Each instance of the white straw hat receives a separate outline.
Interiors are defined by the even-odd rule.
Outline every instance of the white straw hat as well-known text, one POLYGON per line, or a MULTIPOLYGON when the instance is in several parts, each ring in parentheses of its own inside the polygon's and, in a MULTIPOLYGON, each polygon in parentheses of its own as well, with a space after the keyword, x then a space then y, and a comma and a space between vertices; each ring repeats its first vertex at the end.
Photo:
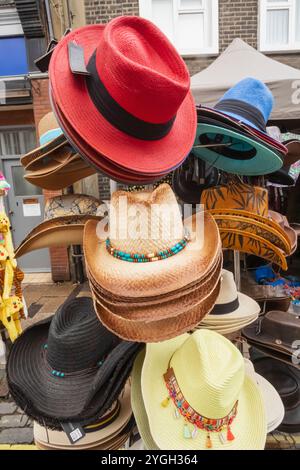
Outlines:
POLYGON ((259 388, 253 379, 245 374, 244 360, 240 352, 229 340, 215 332, 204 330, 198 330, 191 335, 186 334, 165 342, 147 345, 141 380, 142 392, 152 437, 161 450, 196 450, 209 448, 229 450, 240 449, 264 449, 267 431, 263 399, 259 388), (198 424, 191 424, 192 420, 198 424))
POLYGON ((260 307, 258 303, 250 297, 242 293, 237 291, 237 289, 233 274, 229 271, 223 269, 221 277, 221 287, 218 299, 214 308, 204 319, 204 321, 213 324, 218 324, 218 326, 221 322, 223 327, 227 323, 242 322, 255 315, 258 315, 260 311, 260 307))

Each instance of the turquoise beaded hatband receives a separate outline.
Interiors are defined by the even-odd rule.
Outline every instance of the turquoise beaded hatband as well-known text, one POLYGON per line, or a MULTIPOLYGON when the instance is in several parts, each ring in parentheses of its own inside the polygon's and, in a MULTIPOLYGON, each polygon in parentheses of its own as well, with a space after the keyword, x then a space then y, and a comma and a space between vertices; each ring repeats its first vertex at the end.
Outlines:
POLYGON ((183 239, 181 240, 172 247, 155 253, 146 254, 128 253, 118 250, 113 247, 109 238, 107 238, 106 243, 106 248, 109 253, 116 258, 125 261, 133 263, 141 263, 152 262, 160 260, 166 259, 182 251, 190 240, 190 236, 187 232, 183 239))

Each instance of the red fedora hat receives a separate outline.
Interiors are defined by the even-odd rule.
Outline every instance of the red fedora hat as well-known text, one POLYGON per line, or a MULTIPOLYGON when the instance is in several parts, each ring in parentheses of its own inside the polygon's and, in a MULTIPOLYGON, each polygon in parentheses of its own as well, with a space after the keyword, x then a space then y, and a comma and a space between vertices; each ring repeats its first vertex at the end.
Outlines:
POLYGON ((86 144, 110 162, 134 173, 145 175, 162 175, 179 166, 188 154, 194 143, 197 122, 195 106, 190 91, 190 79, 186 65, 169 41, 157 27, 150 22, 139 17, 129 17, 123 16, 113 20, 106 25, 87 26, 74 31, 62 39, 55 49, 50 64, 49 72, 51 88, 54 102, 74 131, 82 140, 84 149, 86 144), (73 49, 83 51, 84 61, 77 57, 82 68, 86 68, 85 75, 74 73, 74 67, 70 68, 70 56, 73 49))

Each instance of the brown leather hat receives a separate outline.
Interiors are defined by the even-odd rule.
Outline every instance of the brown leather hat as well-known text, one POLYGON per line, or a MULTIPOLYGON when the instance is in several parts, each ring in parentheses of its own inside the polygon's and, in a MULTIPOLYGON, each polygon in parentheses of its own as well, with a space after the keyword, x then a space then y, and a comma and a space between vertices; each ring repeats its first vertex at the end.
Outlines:
POLYGON ((293 360, 295 352, 299 346, 298 342, 300 337, 300 318, 287 312, 277 311, 272 311, 267 313, 264 317, 259 318, 257 322, 243 329, 242 333, 249 343, 260 349, 262 348, 266 351, 270 351, 273 357, 278 357, 278 359, 282 359, 295 366, 300 368, 300 365, 295 364, 293 360))

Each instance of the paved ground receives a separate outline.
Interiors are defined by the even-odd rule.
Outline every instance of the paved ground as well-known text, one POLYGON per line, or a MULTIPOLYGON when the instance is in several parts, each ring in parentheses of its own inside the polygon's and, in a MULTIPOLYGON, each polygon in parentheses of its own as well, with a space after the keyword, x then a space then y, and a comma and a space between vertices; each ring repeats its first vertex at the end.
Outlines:
MULTIPOLYGON (((79 296, 89 295, 89 290, 87 284, 81 285, 74 285, 70 283, 58 284, 49 283, 37 284, 30 282, 30 284, 24 284, 23 292, 27 305, 29 317, 26 321, 23 321, 23 329, 54 314, 59 307, 66 299, 79 296)), ((3 444, 31 444, 33 441, 32 421, 19 409, 8 394, 8 389, 4 370, 0 368, 0 446, 3 444)))

